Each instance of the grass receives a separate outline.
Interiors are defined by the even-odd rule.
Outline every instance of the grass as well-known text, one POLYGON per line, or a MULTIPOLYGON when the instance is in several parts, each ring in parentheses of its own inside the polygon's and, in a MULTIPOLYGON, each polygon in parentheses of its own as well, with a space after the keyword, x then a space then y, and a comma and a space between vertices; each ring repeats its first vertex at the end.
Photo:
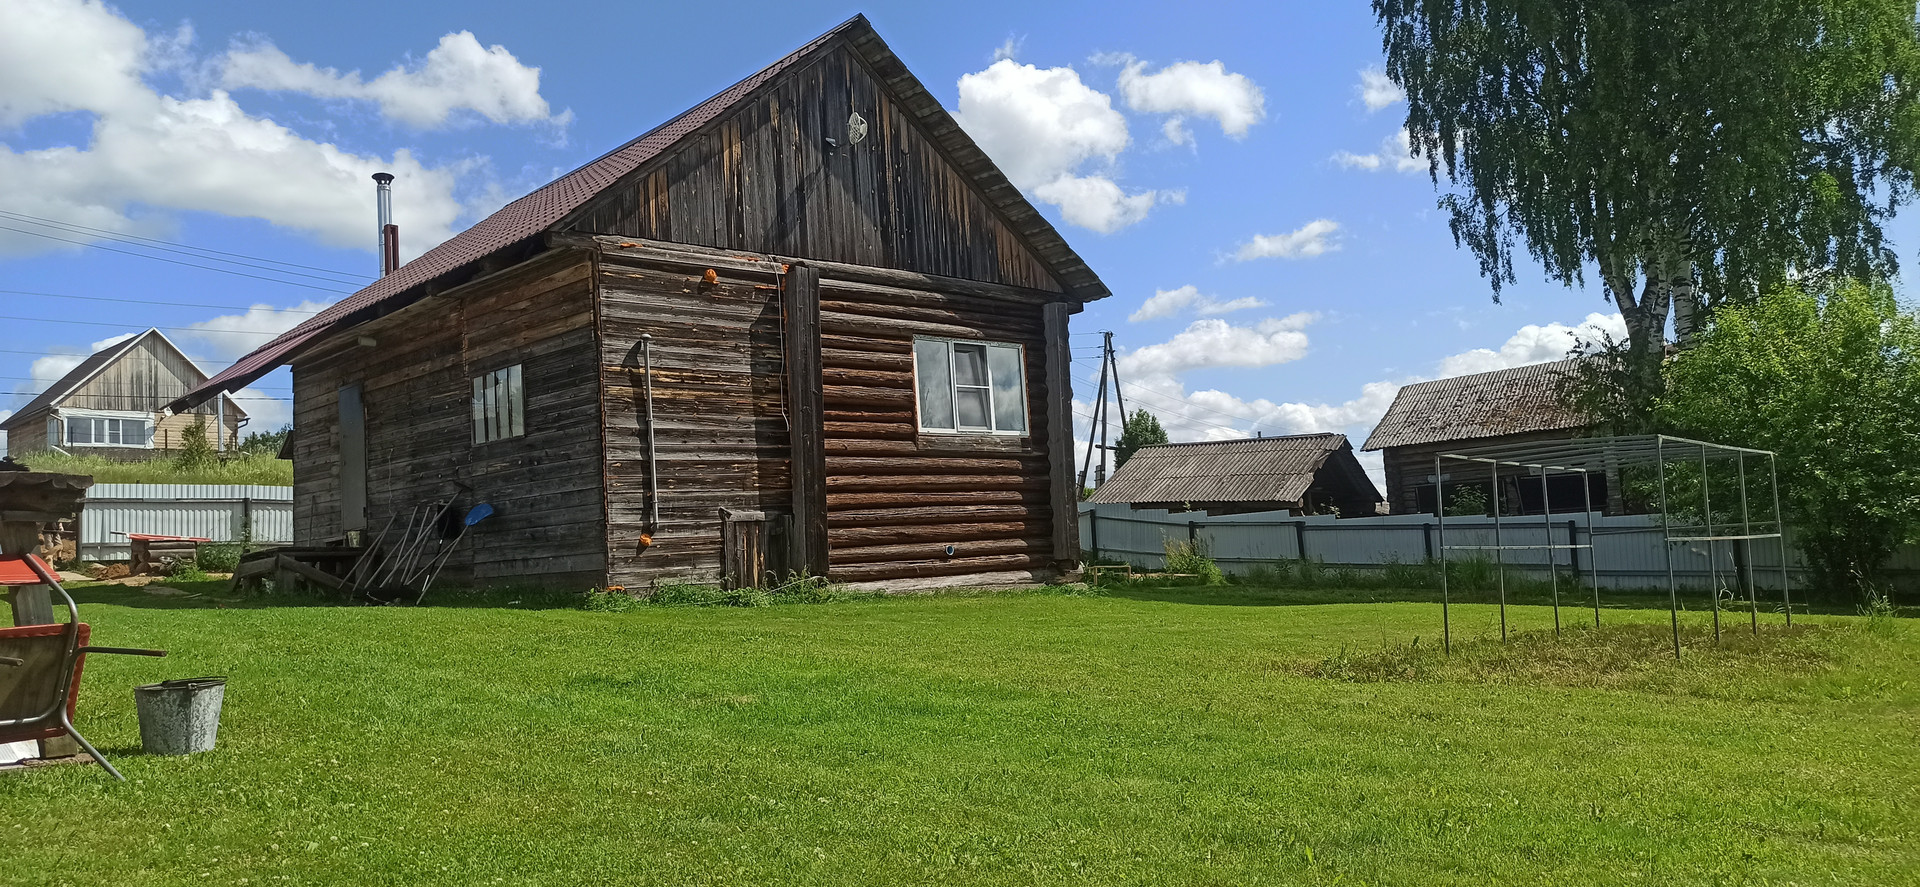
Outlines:
POLYGON ((845 599, 814 606, 635 606, 608 613, 553 595, 446 596, 441 607, 387 608, 220 600, 213 582, 191 600, 102 586, 79 591, 100 643, 169 647, 167 660, 100 657, 88 664, 80 723, 132 780, 116 785, 95 769, 62 766, 0 777, 0 881, 10 885, 445 884, 1919 884, 1920 624, 1820 615, 1712 650, 1700 613, 1687 614, 1689 654, 1677 663, 1661 644, 1665 610, 1609 610, 1605 629, 1553 642, 1545 608, 1510 606, 1518 640, 1500 646, 1494 607, 1455 604, 1456 658, 1437 657, 1438 607, 1426 602, 1298 603, 1300 593, 1234 587, 845 599), (188 759, 139 755, 129 687, 155 679, 226 674, 232 677, 218 750, 188 759))
POLYGON ((292 482, 292 462, 277 459, 272 453, 238 454, 218 463, 201 468, 184 468, 168 457, 135 462, 116 461, 93 455, 42 452, 16 455, 15 459, 35 470, 92 476, 96 483, 215 484, 290 486, 292 482))

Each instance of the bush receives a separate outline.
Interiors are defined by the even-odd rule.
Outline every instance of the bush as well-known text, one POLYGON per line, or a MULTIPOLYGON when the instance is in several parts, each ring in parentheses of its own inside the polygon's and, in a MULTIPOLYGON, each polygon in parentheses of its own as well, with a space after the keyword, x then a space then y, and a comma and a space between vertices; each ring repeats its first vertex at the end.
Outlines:
POLYGON ((232 573, 237 567, 242 554, 242 543, 205 543, 198 547, 196 562, 198 569, 208 573, 232 573))
POLYGON ((1192 574, 1197 580, 1197 584, 1212 585, 1224 584, 1225 579, 1224 573, 1216 563, 1206 555, 1204 547, 1200 543, 1168 540, 1164 546, 1167 573, 1192 574))
POLYGON ((208 581, 212 578, 202 571, 196 562, 183 560, 163 567, 163 575, 168 579, 181 582, 201 582, 208 581))

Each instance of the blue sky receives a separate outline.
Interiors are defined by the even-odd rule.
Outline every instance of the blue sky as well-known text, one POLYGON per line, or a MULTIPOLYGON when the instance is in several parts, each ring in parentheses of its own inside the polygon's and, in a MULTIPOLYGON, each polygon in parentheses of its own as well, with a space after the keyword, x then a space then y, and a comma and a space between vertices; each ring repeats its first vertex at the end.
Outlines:
MULTIPOLYGON (((1471 257, 1454 247, 1423 162, 1406 163, 1397 143, 1405 107, 1362 73, 1381 64, 1379 37, 1366 4, 715 3, 91 4, 68 0, 0 0, 0 212, 0 226, 90 241, 84 230, 46 228, 42 218, 355 275, 375 269, 372 191, 366 172, 392 167, 405 256, 412 256, 501 204, 645 131, 859 11, 1021 186, 1116 293, 1076 318, 1075 333, 1115 332, 1130 403, 1159 413, 1180 440, 1337 429, 1360 444, 1399 383, 1557 358, 1580 323, 1608 324, 1612 311, 1596 290, 1566 290, 1527 268, 1496 306, 1471 257)), ((0 230, 1 411, 13 409, 97 342, 157 324, 212 370, 335 298, 359 278, 227 267, 282 282, 233 276, 0 230)), ((286 421, 284 370, 243 394, 260 427, 286 421)), ((1089 381, 1098 374, 1090 350, 1075 371, 1089 381)), ((1086 413, 1093 384, 1075 384, 1086 413)))

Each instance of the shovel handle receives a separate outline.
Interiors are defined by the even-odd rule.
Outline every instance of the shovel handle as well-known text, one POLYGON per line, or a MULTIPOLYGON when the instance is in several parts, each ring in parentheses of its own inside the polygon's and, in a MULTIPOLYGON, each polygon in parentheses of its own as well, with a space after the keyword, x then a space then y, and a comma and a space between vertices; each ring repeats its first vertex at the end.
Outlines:
POLYGON ((167 655, 167 651, 146 649, 91 646, 80 647, 79 652, 84 653, 116 654, 155 657, 163 657, 167 655))

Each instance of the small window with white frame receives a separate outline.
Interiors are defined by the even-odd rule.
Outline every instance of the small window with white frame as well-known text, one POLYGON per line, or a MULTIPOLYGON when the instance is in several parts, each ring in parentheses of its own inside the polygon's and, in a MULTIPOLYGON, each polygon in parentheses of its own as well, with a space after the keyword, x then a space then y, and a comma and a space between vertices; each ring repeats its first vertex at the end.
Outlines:
POLYGON ((473 441, 476 445, 523 436, 525 432, 524 423, 524 389, 521 365, 514 365, 474 377, 472 381, 472 407, 473 441))
POLYGON ((1027 407, 1022 346, 1012 344, 917 337, 914 341, 916 391, 920 431, 933 432, 1003 434, 1024 434, 1027 430, 1027 407))

